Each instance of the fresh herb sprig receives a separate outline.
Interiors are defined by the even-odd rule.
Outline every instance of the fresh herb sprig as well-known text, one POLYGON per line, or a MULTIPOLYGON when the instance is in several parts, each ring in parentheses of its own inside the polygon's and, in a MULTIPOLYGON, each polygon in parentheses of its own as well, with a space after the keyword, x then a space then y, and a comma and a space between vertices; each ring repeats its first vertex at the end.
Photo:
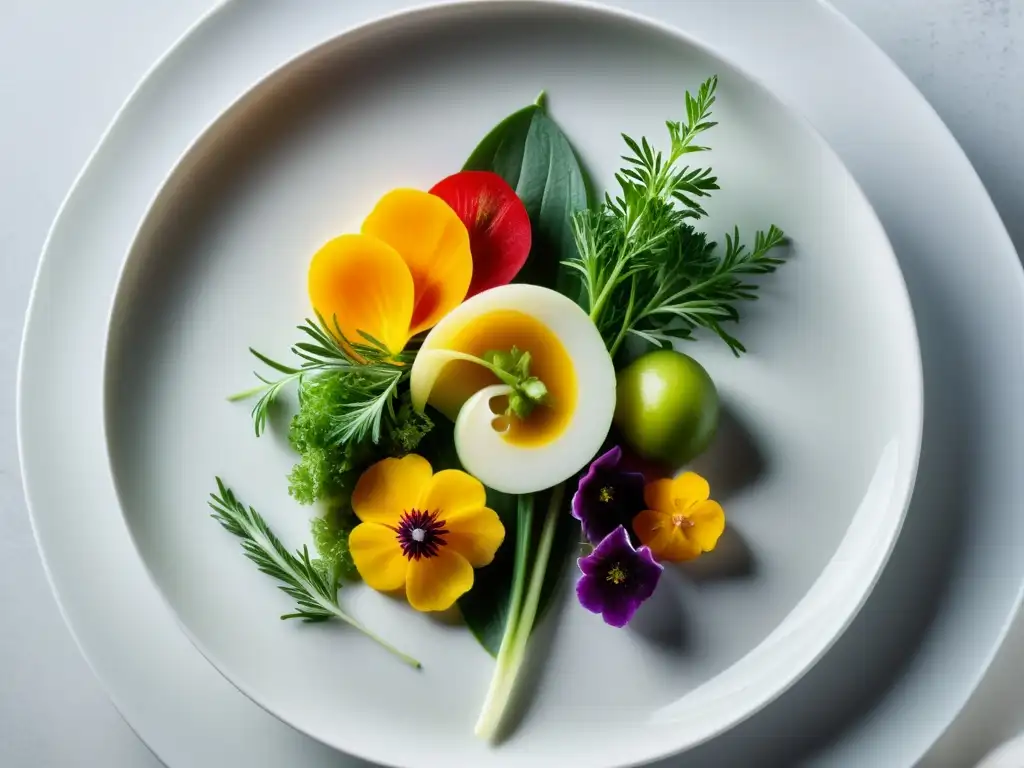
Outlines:
POLYGON ((262 385, 233 395, 228 400, 237 401, 260 395, 251 413, 257 437, 264 432, 271 408, 285 386, 310 376, 332 372, 344 376, 347 395, 335 418, 334 437, 339 443, 360 441, 369 438, 379 443, 384 419, 396 420, 395 400, 400 384, 408 378, 413 352, 408 350, 396 355, 369 334, 361 332, 362 341, 356 342, 347 338, 335 320, 332 329, 318 313, 316 323, 309 319, 297 328, 311 340, 296 342, 291 351, 302 360, 300 367, 292 367, 276 361, 252 348, 250 352, 265 365, 284 375, 280 379, 272 380, 255 372, 262 385))
POLYGON ((522 419, 526 419, 537 405, 551 405, 551 397, 546 385, 536 376, 531 374, 532 357, 530 352, 513 346, 510 351, 493 350, 484 353, 483 358, 502 381, 511 386, 513 390, 509 397, 508 415, 514 415, 522 419))
POLYGON ((297 601, 294 612, 283 615, 282 619, 299 619, 311 623, 339 619, 363 633, 412 667, 418 668, 422 665, 415 659, 399 650, 359 622, 341 608, 337 596, 339 584, 336 570, 329 565, 325 572, 310 557, 307 546, 293 554, 287 550, 254 508, 244 506, 218 476, 217 481, 218 492, 211 495, 210 506, 214 512, 212 516, 226 530, 241 539, 242 547, 247 557, 256 564, 260 571, 281 582, 280 589, 297 601))
POLYGON ((537 406, 548 406, 552 404, 551 396, 546 385, 536 376, 531 374, 532 357, 529 351, 521 350, 514 346, 509 351, 499 350, 490 350, 479 356, 454 350, 438 349, 423 352, 424 355, 447 360, 456 360, 473 363, 489 371, 510 390, 507 396, 508 404, 504 412, 504 416, 526 419, 537 406))
POLYGON ((292 346, 292 353, 301 361, 298 367, 286 365, 250 348, 253 356, 283 376, 275 380, 256 372, 262 385, 229 397, 234 401, 260 396, 251 412, 257 437, 265 431, 271 409, 286 386, 293 383, 298 385, 299 412, 290 421, 288 440, 300 457, 289 476, 289 491, 300 503, 309 504, 323 500, 343 504, 355 476, 382 455, 399 455, 412 451, 433 425, 429 417, 415 412, 411 405, 407 384, 415 354, 415 342, 396 355, 369 334, 360 333, 361 342, 349 340, 334 321, 331 328, 319 313, 316 322, 308 320, 298 327, 305 339, 292 346))
POLYGON ((695 96, 686 92, 686 121, 667 122, 670 144, 667 156, 643 137, 639 142, 623 134, 629 153, 623 157, 627 164, 616 176, 621 191, 615 197, 608 195, 598 209, 576 213, 572 223, 578 255, 562 263, 581 277, 584 291, 581 301, 614 355, 630 333, 659 346, 669 345, 675 339, 691 339, 694 328, 703 327, 716 333, 736 355, 746 350, 722 325, 739 319, 737 302, 755 299, 757 287, 748 277, 771 272, 782 262, 769 253, 785 241, 782 231, 775 226, 756 234, 752 250, 741 245, 738 229, 726 237, 724 253, 691 223, 707 215, 699 201, 720 188, 710 168, 679 167, 680 159, 709 148, 696 143, 699 136, 717 124, 710 119, 718 78, 713 76, 703 83, 695 96))

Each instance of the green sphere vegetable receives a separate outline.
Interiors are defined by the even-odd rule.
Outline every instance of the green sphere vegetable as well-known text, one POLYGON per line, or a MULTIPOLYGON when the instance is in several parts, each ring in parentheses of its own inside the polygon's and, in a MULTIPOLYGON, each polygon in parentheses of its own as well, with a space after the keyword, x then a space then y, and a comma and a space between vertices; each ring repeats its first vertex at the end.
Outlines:
POLYGON ((676 468, 687 463, 708 448, 717 429, 719 414, 719 399, 714 383, 704 368, 689 356, 672 350, 657 350, 642 356, 618 373, 616 409, 614 421, 627 445, 643 458, 676 468))

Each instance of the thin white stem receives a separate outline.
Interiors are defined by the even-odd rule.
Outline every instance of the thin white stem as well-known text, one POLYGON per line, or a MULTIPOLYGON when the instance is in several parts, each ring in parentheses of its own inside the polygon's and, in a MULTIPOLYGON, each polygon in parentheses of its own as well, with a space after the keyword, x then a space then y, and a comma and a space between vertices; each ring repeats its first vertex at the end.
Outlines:
POLYGON ((242 522, 252 540, 258 543, 260 547, 282 572, 287 573, 296 584, 301 584, 308 595, 319 607, 343 621, 364 634, 413 668, 421 668, 421 662, 401 651, 342 610, 338 604, 326 598, 300 573, 292 565, 288 560, 282 557, 275 546, 246 518, 242 522))

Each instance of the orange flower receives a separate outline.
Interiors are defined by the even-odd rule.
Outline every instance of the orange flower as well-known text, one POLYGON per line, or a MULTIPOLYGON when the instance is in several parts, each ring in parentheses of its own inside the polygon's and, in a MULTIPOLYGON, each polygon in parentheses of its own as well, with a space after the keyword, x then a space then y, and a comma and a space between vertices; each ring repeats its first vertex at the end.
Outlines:
POLYGON ((400 353, 412 336, 431 327, 464 299, 472 277, 472 260, 468 230, 451 207, 438 197, 418 190, 398 189, 385 195, 362 224, 362 234, 341 236, 328 242, 313 256, 308 273, 308 290, 312 306, 332 328, 335 321, 346 338, 354 342, 363 342, 360 331, 378 340, 393 354, 400 353))
POLYGON ((713 550, 725 527, 724 511, 719 503, 710 499, 710 486, 704 478, 694 472, 686 472, 674 479, 661 479, 646 485, 644 493, 645 504, 650 507, 633 518, 633 530, 644 545, 648 546, 658 561, 682 561, 694 559, 702 553, 713 550))

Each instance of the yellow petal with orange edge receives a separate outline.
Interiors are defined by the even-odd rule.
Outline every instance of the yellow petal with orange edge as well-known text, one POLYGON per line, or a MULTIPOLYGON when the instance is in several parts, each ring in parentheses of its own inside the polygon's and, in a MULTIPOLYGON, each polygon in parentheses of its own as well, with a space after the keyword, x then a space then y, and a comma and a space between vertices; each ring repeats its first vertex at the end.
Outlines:
POLYGON ((724 511, 719 503, 714 501, 704 501, 687 510, 686 516, 694 525, 686 531, 688 538, 705 552, 709 552, 714 549, 725 528, 725 516, 724 511))
POLYGON ((436 555, 409 561, 406 585, 407 599, 413 608, 420 611, 443 611, 449 609, 459 597, 469 591, 474 582, 474 571, 467 559, 447 546, 442 546, 436 555))
POLYGON ((308 291, 312 305, 332 329, 335 322, 348 340, 355 343, 366 343, 358 333, 363 332, 378 340, 393 353, 401 352, 411 335, 410 328, 413 315, 415 298, 413 278, 406 263, 396 250, 381 240, 365 235, 343 235, 328 242, 313 256, 308 273, 308 291))
POLYGON ((375 523, 361 523, 352 530, 349 536, 349 550, 358 571, 363 580, 372 588, 379 591, 393 591, 401 588, 406 582, 409 560, 404 556, 395 531, 383 525, 375 523))
POLYGON ((672 481, 672 492, 675 502, 676 511, 683 511, 696 504, 708 500, 710 496, 710 488, 708 480, 693 472, 688 471, 681 474, 672 481))
POLYGON ((460 470, 450 469, 438 472, 431 478, 424 491, 419 508, 429 512, 438 511, 439 517, 447 519, 451 515, 461 510, 480 508, 486 505, 486 491, 482 483, 474 477, 460 470))
POLYGON ((505 536, 505 529, 498 515, 491 509, 485 507, 464 508, 454 513, 444 515, 445 527, 449 532, 445 537, 448 547, 465 557, 474 568, 483 567, 491 563, 505 536))
POLYGON ((415 289, 415 302, 411 323, 411 336, 432 327, 445 315, 461 303, 467 293, 472 277, 472 258, 468 231, 454 210, 439 197, 415 189, 396 189, 383 196, 362 225, 363 234, 373 236, 387 243, 401 255, 411 273, 415 289))
POLYGON ((660 561, 676 562, 694 559, 701 554, 700 546, 687 538, 678 527, 673 524, 671 515, 653 510, 645 510, 633 518, 633 529, 643 545, 648 546, 656 559, 660 561))
POLYGON ((401 458, 390 458, 384 459, 369 467, 360 477, 352 494, 351 502, 353 510, 361 521, 378 523, 384 525, 397 525, 403 513, 419 507, 421 498, 431 478, 432 468, 427 460, 415 453, 401 458))
POLYGON ((647 484, 644 489, 644 497, 645 503, 649 509, 658 511, 663 513, 670 514, 674 512, 673 480, 664 478, 653 481, 647 484))

